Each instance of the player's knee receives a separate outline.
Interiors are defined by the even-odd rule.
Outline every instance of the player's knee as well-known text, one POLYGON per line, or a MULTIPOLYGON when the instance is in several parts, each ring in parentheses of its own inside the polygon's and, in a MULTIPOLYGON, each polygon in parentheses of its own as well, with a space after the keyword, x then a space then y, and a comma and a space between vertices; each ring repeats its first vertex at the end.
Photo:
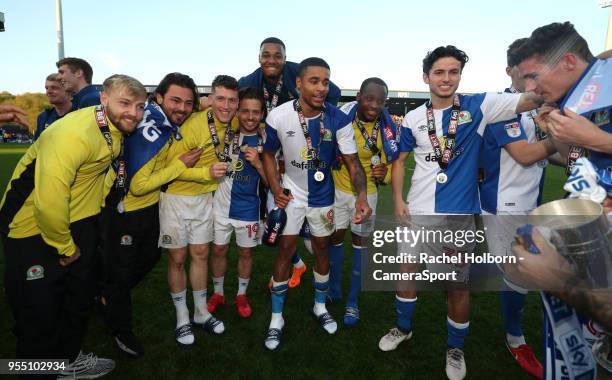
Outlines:
POLYGON ((330 244, 333 245, 337 245, 342 243, 344 239, 346 229, 341 229, 339 230, 337 230, 331 235, 330 240, 330 244))
POLYGON ((190 247, 190 251, 191 257, 192 262, 200 262, 204 261, 205 263, 208 259, 208 246, 206 245, 203 245, 199 246, 194 246, 190 247))

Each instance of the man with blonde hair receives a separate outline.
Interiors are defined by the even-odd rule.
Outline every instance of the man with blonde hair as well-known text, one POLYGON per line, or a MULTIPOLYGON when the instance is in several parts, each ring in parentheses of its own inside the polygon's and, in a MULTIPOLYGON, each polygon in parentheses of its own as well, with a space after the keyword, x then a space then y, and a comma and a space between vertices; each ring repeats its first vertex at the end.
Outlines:
POLYGON ((102 204, 106 172, 112 164, 120 170, 123 163, 121 149, 124 135, 132 133, 143 116, 146 92, 142 84, 129 76, 114 75, 105 80, 100 105, 76 111, 58 121, 56 126, 45 133, 29 148, 17 165, 0 205, 0 239, 4 246, 6 276, 5 281, 6 293, 15 321, 15 332, 17 340, 16 357, 22 359, 47 359, 68 358, 70 362, 60 374, 74 378, 96 378, 111 372, 115 365, 113 360, 98 358, 92 353, 84 354, 80 349, 85 335, 88 313, 94 299, 97 245, 97 218, 102 204))

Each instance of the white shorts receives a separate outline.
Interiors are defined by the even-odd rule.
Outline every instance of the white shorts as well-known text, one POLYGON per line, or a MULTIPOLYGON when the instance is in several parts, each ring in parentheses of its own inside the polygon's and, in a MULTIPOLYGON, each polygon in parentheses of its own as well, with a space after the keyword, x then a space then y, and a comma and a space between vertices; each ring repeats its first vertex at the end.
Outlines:
MULTIPOLYGON (((475 224, 474 215, 417 215, 411 214, 409 229, 420 230, 428 230, 435 231, 440 230, 444 231, 448 230, 455 231, 476 231, 475 224)), ((398 253, 413 253, 417 255, 422 252, 426 253, 430 256, 456 256, 463 252, 474 252, 476 243, 469 243, 459 246, 450 242, 446 243, 435 239, 428 241, 421 239, 413 247, 409 244, 402 242, 398 243, 398 253)), ((449 282, 459 282, 466 283, 469 279, 469 264, 461 262, 454 263, 452 262, 436 263, 425 263, 426 268, 431 272, 436 273, 456 273, 455 281, 451 280, 449 282)))
POLYGON ((175 195, 162 192, 160 195, 159 210, 160 216, 160 232, 159 245, 164 248, 172 249, 185 247, 189 244, 207 244, 213 240, 213 195, 210 193, 194 196, 175 195))
POLYGON ((498 212, 497 215, 489 213, 483 210, 482 215, 488 248, 488 252, 495 256, 506 256, 511 255, 511 245, 515 238, 517 229, 522 226, 528 223, 528 212, 523 212, 519 213, 515 212, 498 212))
POLYGON ((369 205, 372 210, 372 214, 368 220, 360 224, 355 224, 351 222, 352 218, 355 213, 355 206, 356 196, 337 189, 335 191, 335 198, 334 209, 336 230, 345 229, 350 225, 352 233, 362 237, 366 237, 370 235, 374 229, 376 215, 377 193, 367 195, 367 200, 369 205))
POLYGON ((308 221, 311 235, 317 237, 326 237, 331 235, 334 230, 334 212, 333 205, 322 207, 309 207, 292 199, 285 209, 287 216, 287 222, 282 235, 299 235, 301 229, 305 219, 308 221))
POLYGON ((259 233, 259 221, 244 221, 233 219, 218 215, 214 215, 214 239, 213 241, 215 245, 229 245, 232 232, 235 232, 237 246, 244 248, 250 248, 255 247, 258 243, 259 233))

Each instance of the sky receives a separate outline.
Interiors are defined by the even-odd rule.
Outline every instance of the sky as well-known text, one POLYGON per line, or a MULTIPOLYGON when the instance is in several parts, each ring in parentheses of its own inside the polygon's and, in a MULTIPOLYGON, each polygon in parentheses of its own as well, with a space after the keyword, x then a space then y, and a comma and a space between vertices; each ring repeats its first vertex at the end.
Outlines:
MULTIPOLYGON (((130 74, 146 85, 155 85, 169 72, 179 71, 192 76, 198 85, 208 85, 217 74, 227 74, 239 78, 257 69, 260 42, 269 35, 281 38, 287 47, 287 60, 298 62, 313 55, 324 58, 331 65, 331 80, 344 89, 357 89, 365 77, 380 76, 392 90, 428 91, 422 79, 421 62, 426 53, 441 45, 452 44, 465 51, 470 57, 463 74, 460 92, 501 91, 510 84, 505 72, 506 47, 517 38, 526 37, 537 27, 554 22, 571 21, 595 54, 603 52, 610 8, 602 9, 596 0, 468 0, 458 1, 436 0, 374 0, 366 1, 308 0, 300 2, 273 0, 264 1, 148 0, 62 0, 65 54, 86 59, 94 69, 93 82, 98 84, 114 73, 130 74)), ((55 13, 55 0, 0 0, 0 12, 4 12, 6 32, 0 33, 0 90, 18 94, 26 92, 44 92, 44 78, 56 70, 55 63, 58 58, 55 13)))

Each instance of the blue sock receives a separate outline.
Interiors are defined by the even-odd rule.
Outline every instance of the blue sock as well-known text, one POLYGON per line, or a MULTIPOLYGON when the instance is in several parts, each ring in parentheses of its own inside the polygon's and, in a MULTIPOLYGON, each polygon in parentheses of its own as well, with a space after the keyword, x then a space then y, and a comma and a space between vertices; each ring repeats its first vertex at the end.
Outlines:
POLYGON ((458 323, 453 321, 447 317, 447 333, 448 331, 447 343, 448 347, 454 348, 458 348, 463 349, 465 337, 468 335, 469 329, 469 321, 465 323, 458 323))
POLYGON ((508 287, 504 281, 504 286, 500 292, 501 312, 505 330, 509 334, 518 337, 524 336, 521 326, 522 314, 523 316, 523 310, 526 294, 522 294, 508 287))
MULTIPOLYGON (((272 307, 272 313, 282 313, 285 299, 288 287, 287 281, 272 287, 271 289, 272 307)), ((272 283, 275 284, 277 283, 272 283)))
POLYGON ((362 255, 367 254, 367 247, 359 247, 353 246, 352 259, 352 268, 350 280, 350 286, 347 303, 347 307, 351 307, 358 308, 358 297, 361 290, 361 265, 362 255))
MULTIPOLYGON (((314 299, 315 303, 323 304, 324 305, 326 301, 329 288, 329 280, 325 281, 326 280, 318 281, 313 281, 313 282, 315 290, 315 294, 314 299)), ((319 276, 322 277, 328 277, 326 276, 319 276)), ((314 276, 318 278, 318 275, 314 276)))
POLYGON ((333 299, 342 299, 341 281, 342 261, 343 263, 344 248, 342 244, 337 245, 329 245, 329 258, 330 272, 329 289, 330 297, 333 299))
POLYGON ((294 265, 298 263, 301 259, 301 258, 298 253, 297 248, 294 254, 291 259, 291 263, 294 265))
POLYGON ((416 298, 410 299, 401 298, 396 295, 396 299, 395 303, 396 307, 397 319, 396 324, 400 331, 407 333, 412 330, 412 316, 414 312, 416 305, 416 298))

